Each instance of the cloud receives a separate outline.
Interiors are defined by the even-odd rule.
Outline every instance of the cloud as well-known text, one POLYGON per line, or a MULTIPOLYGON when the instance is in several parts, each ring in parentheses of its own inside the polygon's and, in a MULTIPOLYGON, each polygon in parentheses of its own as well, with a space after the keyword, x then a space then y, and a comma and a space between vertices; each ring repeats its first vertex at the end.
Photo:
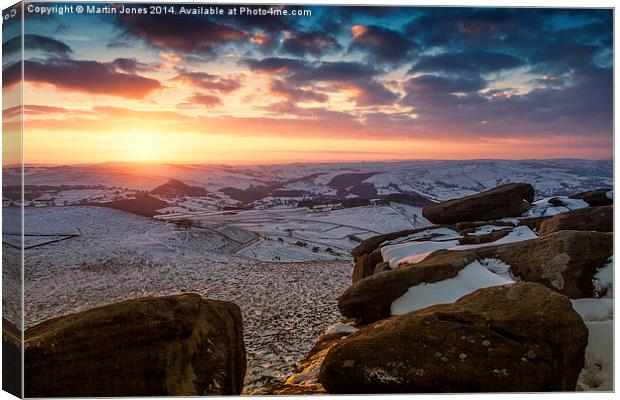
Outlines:
POLYGON ((159 56, 165 60, 172 63, 178 63, 183 61, 185 57, 175 54, 169 53, 165 53, 161 52, 160 54, 159 52, 159 56))
POLYGON ((355 81, 361 79, 369 79, 380 74, 381 71, 371 66, 358 62, 336 61, 334 62, 322 62, 314 64, 306 64, 303 68, 299 68, 292 73, 288 78, 289 80, 300 83, 313 82, 348 81, 355 81))
POLYGON ((405 27, 405 32, 409 35, 417 38, 425 48, 436 46, 461 46, 468 43, 491 43, 504 40, 514 35, 524 37, 535 35, 537 30, 541 29, 544 16, 539 10, 525 9, 491 8, 427 8, 422 13, 411 20, 405 27))
POLYGON ((409 72, 435 72, 452 73, 481 74, 515 68, 524 65, 524 61, 521 59, 512 55, 498 52, 483 51, 477 50, 466 50, 468 51, 447 52, 419 57, 409 72))
POLYGON ((265 74, 276 74, 281 76, 281 80, 274 80, 271 85, 271 92, 281 95, 285 94, 289 100, 305 101, 307 100, 324 101, 324 95, 308 90, 300 90, 299 87, 323 83, 329 83, 333 89, 344 90, 348 93, 349 97, 355 101, 357 105, 364 106, 383 105, 392 104, 399 96, 374 79, 383 72, 364 63, 343 61, 335 62, 313 62, 284 58, 267 58, 262 60, 245 60, 241 62, 248 66, 252 71, 265 74))
POLYGON ((374 25, 354 25, 351 29, 353 37, 349 46, 349 50, 360 50, 365 52, 371 61, 382 63, 397 63, 406 60, 409 56, 412 50, 416 48, 416 42, 408 38, 401 33, 387 28, 374 25))
POLYGON ((204 94, 194 94, 186 100, 188 102, 183 104, 185 105, 183 106, 200 105, 209 108, 222 104, 222 102, 220 98, 214 95, 204 94))
POLYGON ((572 68, 578 65, 586 65, 590 63, 595 54, 599 51, 599 47, 592 44, 559 41, 555 41, 551 44, 537 49, 530 55, 529 60, 532 64, 536 64, 540 63, 545 64, 547 69, 563 70, 572 68))
POLYGON ((23 109, 24 116, 29 117, 39 115, 57 115, 70 113, 73 111, 66 108, 60 107, 37 105, 24 105, 23 107, 19 106, 11 107, 3 110, 2 114, 4 118, 8 118, 21 117, 22 111, 23 109))
POLYGON ((414 93, 466 93, 480 90, 486 87, 486 81, 480 78, 451 78, 434 75, 421 75, 416 77, 409 79, 404 85, 406 91, 411 94, 414 93))
MULTIPOLYGON (((472 58, 471 51, 480 52, 499 53, 519 58, 523 65, 528 65, 539 71, 567 71, 576 66, 591 63, 596 56, 603 57, 611 66, 612 50, 612 24, 613 14, 611 10, 573 9, 497 8, 450 8, 432 9, 425 10, 407 24, 404 29, 407 34, 416 38, 424 50, 439 50, 445 53, 444 57, 449 58, 450 54, 464 52, 468 62, 464 62, 465 67, 481 64, 472 58)), ((425 62, 429 62, 433 65, 441 60, 433 60, 431 55, 425 62)), ((455 66, 458 60, 452 58, 445 61, 455 66)), ((487 63, 493 65, 499 60, 491 59, 487 63)), ((506 58, 505 61, 508 65, 516 63, 506 58)))
POLYGON ((250 39, 251 43, 261 47, 268 48, 274 47, 276 43, 275 35, 272 35, 271 33, 263 31, 258 31, 253 34, 250 39))
POLYGON ((269 91, 271 94, 285 98, 293 102, 309 102, 313 101, 318 102, 324 102, 328 100, 328 96, 323 93, 312 90, 303 89, 301 88, 292 86, 283 81, 278 79, 275 79, 270 82, 269 91))
POLYGON ((299 84, 304 83, 338 81, 353 81, 361 79, 369 79, 379 75, 382 71, 368 65, 358 62, 341 61, 329 62, 310 62, 298 59, 270 57, 261 60, 251 59, 242 60, 241 64, 248 66, 253 72, 265 74, 274 74, 285 76, 287 80, 299 84))
POLYGON ((305 32, 286 32, 281 44, 281 51, 290 54, 300 56, 312 55, 317 57, 330 52, 340 49, 341 47, 334 38, 333 36, 324 32, 316 31, 307 31, 305 32))
POLYGON ((546 87, 535 89, 523 94, 499 90, 491 90, 484 93, 475 92, 476 85, 467 83, 426 78, 422 84, 414 78, 404 85, 406 93, 402 103, 411 107, 418 116, 417 123, 424 126, 433 127, 444 132, 454 131, 466 131, 469 136, 485 136, 502 137, 512 135, 519 135, 523 137, 533 137, 549 135, 564 136, 576 135, 593 136, 601 136, 610 135, 613 130, 613 68, 589 67, 575 70, 570 77, 571 85, 562 88, 546 87), (454 95, 453 90, 473 89, 463 95, 454 95))
POLYGON ((110 63, 119 71, 124 72, 131 74, 135 74, 141 71, 152 71, 153 69, 152 67, 145 63, 140 62, 134 58, 117 58, 110 63))
MULTIPOLYGON (((22 37, 24 38, 24 50, 27 57, 32 52, 38 51, 58 57, 68 57, 72 52, 71 47, 64 43, 55 39, 40 35, 34 34, 26 34, 22 37)), ((7 55, 19 53, 21 50, 21 37, 17 36, 7 41, 3 44, 3 54, 6 58, 7 55)))
POLYGON ((227 77, 201 72, 189 72, 181 70, 178 75, 172 78, 172 81, 183 82, 197 88, 214 91, 227 94, 233 92, 241 87, 244 76, 243 74, 230 75, 227 77))
POLYGON ((344 83, 337 87, 350 93, 350 98, 359 106, 369 106, 392 105, 399 97, 399 95, 386 88, 383 84, 375 80, 365 81, 367 80, 361 80, 359 81, 344 83))
POLYGON ((303 61, 295 59, 289 58, 268 57, 261 60, 249 59, 242 60, 240 63, 247 66, 251 71, 264 74, 272 74, 285 75, 290 74, 303 68, 305 64, 303 61))
POLYGON ((210 19, 191 15, 147 15, 123 14, 118 17, 118 25, 127 33, 134 36, 159 49, 169 52, 177 52, 183 54, 206 56, 210 57, 215 55, 215 50, 224 45, 242 41, 248 38, 249 33, 229 24, 215 22, 210 19))
POLYGON ((136 110, 122 107, 104 106, 94 106, 91 111, 102 118, 111 118, 119 120, 133 120, 142 121, 146 120, 153 121, 164 121, 168 122, 173 121, 184 121, 188 120, 188 117, 179 113, 171 111, 152 111, 136 110))
MULTIPOLYGON (((134 74, 117 72, 115 67, 111 64, 94 61, 80 61, 65 59, 50 59, 46 61, 38 61, 28 60, 24 61, 25 80, 28 82, 48 84, 60 89, 99 95, 107 95, 133 99, 139 99, 162 87, 159 81, 134 74)), ((5 86, 18 83, 21 77, 21 67, 19 63, 15 63, 3 70, 3 81, 5 86)))
MULTIPOLYGON (((33 82, 51 84, 64 90, 142 99, 165 84, 148 78, 148 68, 157 68, 182 90, 187 101, 177 107, 192 107, 191 114, 210 114, 208 118, 179 122, 176 127, 202 132, 207 121, 232 134, 261 135, 263 130, 284 136, 313 135, 352 137, 441 138, 499 143, 513 143, 540 137, 613 137, 613 78, 613 12, 609 10, 582 10, 497 8, 311 7, 314 16, 300 20, 291 18, 182 16, 160 17, 132 15, 97 17, 109 21, 113 19, 120 32, 109 30, 105 43, 128 45, 146 44, 152 56, 161 56, 162 68, 126 57, 107 62, 71 60, 69 51, 60 50, 60 57, 41 49, 54 49, 52 42, 39 40, 37 57, 53 57, 46 61, 36 57, 27 61, 27 78, 33 82), (227 95, 243 87, 244 105, 226 108, 227 95), (245 77, 224 71, 236 62, 231 71, 244 70, 245 77), (203 110, 217 106, 217 114, 203 110)), ((103 117, 123 122, 156 117, 135 111, 97 109, 103 117)), ((3 73, 6 84, 19 80, 19 68, 10 63, 3 73)), ((58 110, 50 119, 66 119, 58 110)), ((92 129, 92 114, 85 126, 92 129)), ((54 31, 58 20, 46 32, 54 31)), ((145 101, 144 108, 153 106, 145 101)))
POLYGON ((133 46, 128 43, 121 41, 113 41, 109 43, 106 46, 107 49, 126 49, 133 48, 133 46))

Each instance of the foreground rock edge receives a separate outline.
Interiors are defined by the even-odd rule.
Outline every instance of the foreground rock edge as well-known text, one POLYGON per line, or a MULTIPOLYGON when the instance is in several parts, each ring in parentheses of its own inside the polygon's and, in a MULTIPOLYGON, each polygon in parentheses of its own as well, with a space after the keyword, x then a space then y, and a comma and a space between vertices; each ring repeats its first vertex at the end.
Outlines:
POLYGON ((104 397, 127 396, 184 396, 214 394, 241 394, 246 364, 240 308, 231 302, 202 299, 197 293, 170 296, 134 299, 48 320, 26 330, 25 339, 26 397, 104 397))
POLYGON ((529 391, 574 391, 580 371, 584 365, 584 354, 588 339, 588 331, 581 317, 574 311, 568 298, 537 283, 522 282, 517 284, 481 289, 452 303, 433 306, 414 312, 380 321, 364 327, 330 349, 321 367, 320 380, 329 393, 407 393, 436 392, 447 393, 529 391))

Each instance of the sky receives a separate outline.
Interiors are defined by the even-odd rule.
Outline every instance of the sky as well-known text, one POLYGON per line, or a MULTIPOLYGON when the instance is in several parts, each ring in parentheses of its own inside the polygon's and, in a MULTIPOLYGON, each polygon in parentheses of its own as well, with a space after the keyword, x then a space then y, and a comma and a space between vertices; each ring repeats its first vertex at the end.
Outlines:
MULTIPOLYGON (((159 15, 120 13, 121 6, 94 2, 97 8, 116 7, 118 12, 40 15, 25 11, 24 95, 25 161, 32 164, 63 164, 109 162, 262 164, 266 163, 441 159, 612 158, 613 146, 613 15, 611 10, 523 8, 469 8, 278 6, 274 10, 286 9, 289 15, 228 15, 232 6, 222 6, 225 15, 180 15, 180 4, 173 5, 175 14, 159 15), (301 8, 312 15, 290 15, 301 8)), ((3 94, 9 99, 18 97, 20 74, 19 24, 10 22, 3 25, 3 94)), ((19 110, 5 101, 3 110, 5 130, 18 128, 19 110)), ((148 5, 130 5, 137 10, 148 5)))

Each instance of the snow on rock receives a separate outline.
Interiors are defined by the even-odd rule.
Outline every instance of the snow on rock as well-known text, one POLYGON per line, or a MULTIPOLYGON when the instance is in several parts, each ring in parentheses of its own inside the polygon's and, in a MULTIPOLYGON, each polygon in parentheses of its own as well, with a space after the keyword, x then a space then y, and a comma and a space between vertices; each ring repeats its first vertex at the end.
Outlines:
MULTIPOLYGON (((445 240, 455 238, 450 232, 455 232, 445 228, 448 232, 444 232, 444 235, 428 241, 417 241, 401 243, 384 246, 380 249, 384 261, 389 262, 390 268, 397 268, 399 264, 408 263, 416 263, 423 260, 434 251, 441 250, 464 250, 498 245, 528 240, 536 238, 536 234, 527 226, 520 226, 515 228, 507 235, 493 242, 467 245, 460 245, 457 239, 445 240)), ((435 232, 438 230, 430 230, 429 228, 428 232, 435 232)))
POLYGON ((601 299, 577 299, 571 300, 574 308, 583 318, 589 332, 589 339, 585 354, 585 365, 579 377, 577 385, 577 390, 592 391, 609 391, 613 390, 613 299, 609 298, 603 298, 601 299))
POLYGON ((613 288, 613 256, 609 262, 597 272, 594 279, 595 291, 605 297, 601 298, 584 298, 571 300, 573 307, 582 317, 589 331, 589 337, 585 355, 585 365, 580 375, 577 386, 577 390, 594 391, 613 391, 613 313, 614 309, 613 288))
POLYGON ((392 303, 391 310, 391 315, 401 315, 437 304, 452 303, 458 299, 481 288, 496 286, 514 283, 514 280, 507 278, 502 271, 502 275, 491 271, 486 265, 492 264, 492 268, 498 268, 499 263, 495 262, 484 262, 476 261, 471 263, 466 266, 453 278, 447 279, 433 283, 423 283, 413 286, 402 296, 397 299, 392 303))
POLYGON ((429 254, 437 250, 447 249, 458 245, 458 240, 449 240, 447 241, 434 241, 412 242, 386 246, 382 247, 381 251, 384 261, 388 261, 391 268, 395 268, 402 263, 414 263, 419 262, 426 258, 429 254))
POLYGON ((613 298, 613 280, 614 270, 613 255, 607 264, 603 267, 598 270, 594 277, 593 282, 595 290, 595 293, 602 297, 613 298))
POLYGON ((478 260, 478 262, 489 270, 489 271, 502 277, 505 279, 516 282, 520 279, 511 274, 510 266, 502 261, 498 259, 492 258, 486 258, 481 260, 478 260))
POLYGON ((518 242, 537 238, 537 236, 529 227, 525 226, 519 226, 515 228, 507 235, 493 242, 487 243, 466 245, 462 245, 451 248, 448 250, 464 250, 505 244, 518 242))
POLYGON ((611 191, 607 191, 605 195, 606 195, 607 198, 613 200, 613 190, 609 190, 611 191))
POLYGON ((431 227, 428 229, 422 230, 418 232, 402 237, 392 240, 384 242, 382 246, 392 245, 405 243, 433 235, 436 236, 432 239, 436 241, 443 240, 457 239, 461 236, 457 232, 451 229, 444 227, 431 227))
POLYGON ((533 203, 531 208, 527 212, 523 214, 523 217, 536 217, 551 216, 559 213, 581 208, 589 207, 589 204, 583 200, 579 199, 573 199, 566 196, 555 196, 553 197, 544 198, 533 203), (549 202, 552 198, 554 203, 560 203, 563 205, 554 205, 549 202))
POLYGON ((488 225, 484 225, 476 229, 476 230, 467 234, 470 236, 478 236, 488 234, 495 231, 502 230, 507 228, 507 226, 488 225))
POLYGON ((359 330, 358 329, 358 328, 353 327, 353 326, 342 323, 336 323, 327 327, 324 334, 327 335, 341 333, 353 333, 359 330))

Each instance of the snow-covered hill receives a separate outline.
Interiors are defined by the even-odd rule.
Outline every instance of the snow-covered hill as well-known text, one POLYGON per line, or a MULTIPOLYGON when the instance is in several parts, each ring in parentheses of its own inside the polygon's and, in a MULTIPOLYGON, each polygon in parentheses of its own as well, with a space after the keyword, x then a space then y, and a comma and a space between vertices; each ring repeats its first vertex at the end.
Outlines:
MULTIPOLYGON (((103 197, 102 188, 115 189, 115 196, 127 194, 123 190, 150 190, 172 179, 178 179, 189 185, 207 188, 209 204, 214 207, 242 203, 257 206, 272 207, 284 202, 291 203, 299 199, 375 197, 396 193, 405 193, 421 195, 432 200, 443 200, 464 196, 510 182, 525 182, 534 185, 537 197, 572 194, 590 189, 612 185, 613 160, 589 160, 561 159, 557 160, 519 160, 423 161, 396 162, 291 164, 256 166, 187 165, 158 165, 115 163, 53 167, 27 167, 25 177, 25 185, 70 186, 85 186, 82 198, 103 197)), ((56 204, 81 198, 75 190, 65 189, 71 193, 54 193, 56 204)), ((50 194, 41 189, 41 201, 50 200, 50 194)), ((179 203, 180 207, 191 208, 191 204, 179 203)))

